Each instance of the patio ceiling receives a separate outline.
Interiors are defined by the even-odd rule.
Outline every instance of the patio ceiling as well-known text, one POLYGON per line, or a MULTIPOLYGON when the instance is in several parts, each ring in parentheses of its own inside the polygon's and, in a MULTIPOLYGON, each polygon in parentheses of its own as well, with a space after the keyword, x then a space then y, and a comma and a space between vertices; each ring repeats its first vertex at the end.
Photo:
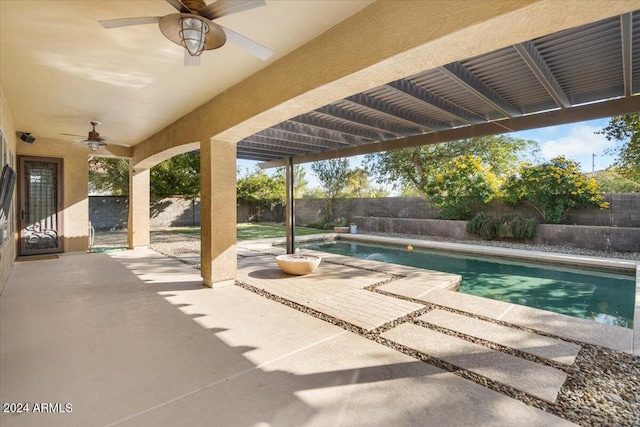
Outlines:
POLYGON ((546 36, 429 70, 344 98, 261 131, 240 141, 237 147, 237 158, 264 162, 263 167, 283 166, 289 157, 299 163, 454 140, 470 137, 528 129, 640 111, 640 98, 634 95, 640 92, 640 10, 546 36))

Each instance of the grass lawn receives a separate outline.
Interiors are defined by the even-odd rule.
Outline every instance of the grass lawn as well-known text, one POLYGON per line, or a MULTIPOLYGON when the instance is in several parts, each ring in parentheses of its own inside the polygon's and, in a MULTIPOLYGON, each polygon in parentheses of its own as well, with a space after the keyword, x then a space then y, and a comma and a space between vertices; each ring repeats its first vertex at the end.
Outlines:
MULTIPOLYGON (((237 240, 250 240, 266 238, 281 237, 285 237, 286 233, 285 226, 281 225, 273 225, 255 224, 238 224, 237 229, 237 240)), ((326 233, 330 231, 312 228, 300 227, 296 227, 295 230, 296 236, 322 233, 326 233)), ((174 231, 174 232, 198 236, 200 235, 200 227, 194 227, 192 228, 182 228, 174 231)))

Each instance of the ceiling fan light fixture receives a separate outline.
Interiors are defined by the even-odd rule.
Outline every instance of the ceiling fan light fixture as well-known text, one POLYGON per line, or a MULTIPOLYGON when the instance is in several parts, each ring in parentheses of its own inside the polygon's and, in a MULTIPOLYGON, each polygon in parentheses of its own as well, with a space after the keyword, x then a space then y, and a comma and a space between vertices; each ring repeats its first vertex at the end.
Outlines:
POLYGON ((179 22, 181 29, 179 33, 182 45, 185 47, 191 56, 199 56, 206 48, 208 39, 207 38, 207 34, 209 31, 209 26, 204 19, 196 15, 186 14, 179 19, 179 22))
POLYGON ((98 150, 100 146, 99 141, 89 140, 88 142, 88 146, 91 151, 96 151, 98 150))

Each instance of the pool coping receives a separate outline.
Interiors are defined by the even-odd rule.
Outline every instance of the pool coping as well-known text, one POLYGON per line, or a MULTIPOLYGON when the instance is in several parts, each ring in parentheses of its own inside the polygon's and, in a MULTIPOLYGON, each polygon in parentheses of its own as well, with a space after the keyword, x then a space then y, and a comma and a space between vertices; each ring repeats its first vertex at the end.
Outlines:
POLYGON ((371 243, 380 243, 396 245, 411 245, 418 248, 429 249, 439 249, 454 252, 472 253, 477 255, 494 256, 522 260, 541 261, 574 266, 582 266, 626 271, 631 272, 636 271, 638 262, 633 260, 619 259, 580 255, 555 253, 543 251, 527 250, 488 246, 432 241, 426 241, 415 239, 390 237, 373 235, 352 234, 334 234, 339 240, 356 240, 371 243))
MULTIPOLYGON (((358 241, 368 243, 377 243, 401 246, 410 245, 416 248, 445 250, 451 252, 468 253, 477 255, 494 256, 512 259, 550 262, 562 265, 588 267, 611 270, 622 270, 628 272, 636 272, 636 286, 632 335, 626 351, 640 356, 640 261, 568 254, 561 254, 542 251, 536 251, 456 243, 443 242, 362 234, 331 233, 297 236, 295 241, 302 242, 317 240, 335 240, 358 241)), ((271 238, 251 242, 276 245, 287 243, 285 238, 271 238)))

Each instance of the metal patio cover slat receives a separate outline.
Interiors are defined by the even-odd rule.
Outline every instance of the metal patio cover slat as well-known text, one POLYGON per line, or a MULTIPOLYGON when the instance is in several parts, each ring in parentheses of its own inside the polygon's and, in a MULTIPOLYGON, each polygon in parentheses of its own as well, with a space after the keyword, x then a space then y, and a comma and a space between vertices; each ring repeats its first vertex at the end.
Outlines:
MULTIPOLYGON (((434 135, 466 127, 485 126, 489 123, 511 123, 510 119, 525 120, 538 114, 556 110, 568 111, 578 106, 600 102, 604 105, 611 100, 635 96, 640 90, 640 11, 631 13, 564 31, 429 70, 353 95, 286 121, 248 137, 238 143, 237 158, 268 162, 274 165, 287 157, 299 158, 324 152, 324 158, 337 157, 355 147, 361 153, 377 151, 373 146, 380 142, 434 135)), ((429 143, 438 142, 438 137, 428 138, 429 143)), ((602 111, 604 117, 607 111, 605 106, 602 111)))

